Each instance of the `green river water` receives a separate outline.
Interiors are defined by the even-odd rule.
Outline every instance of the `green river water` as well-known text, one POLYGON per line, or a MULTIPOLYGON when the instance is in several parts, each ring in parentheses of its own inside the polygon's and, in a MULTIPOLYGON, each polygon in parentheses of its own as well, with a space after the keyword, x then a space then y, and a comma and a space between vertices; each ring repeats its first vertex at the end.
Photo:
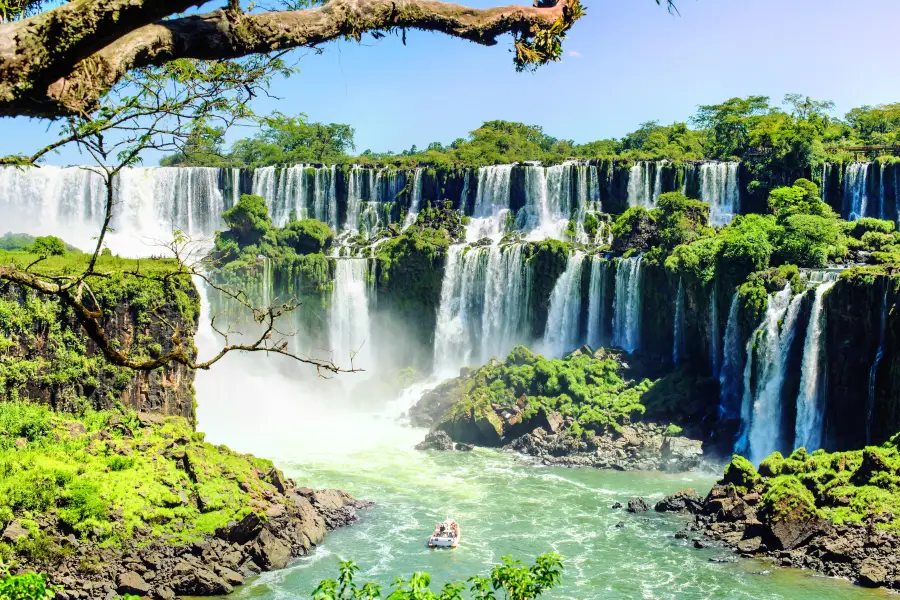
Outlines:
POLYGON ((480 449, 470 453, 419 452, 411 449, 426 432, 399 425, 395 417, 403 406, 364 410, 343 405, 323 382, 312 398, 306 386, 288 383, 269 373, 227 367, 197 376, 200 427, 211 441, 271 458, 302 486, 339 488, 377 504, 353 526, 330 533, 323 545, 285 570, 264 574, 237 590, 230 599, 280 600, 308 598, 319 580, 336 576, 339 560, 353 559, 361 568, 361 579, 389 585, 396 576, 428 570, 437 584, 487 572, 506 553, 529 561, 542 552, 554 551, 564 556, 564 584, 546 597, 564 599, 748 599, 822 600, 887 598, 887 594, 805 572, 775 568, 767 562, 744 560, 729 564, 710 563, 710 558, 729 554, 718 548, 695 549, 691 541, 672 538, 688 517, 655 514, 631 515, 609 506, 637 495, 655 499, 689 486, 705 494, 716 478, 699 474, 626 473, 583 469, 544 468, 511 453, 480 449), (435 523, 448 516, 460 521, 463 542, 457 550, 430 550, 424 545, 435 523))

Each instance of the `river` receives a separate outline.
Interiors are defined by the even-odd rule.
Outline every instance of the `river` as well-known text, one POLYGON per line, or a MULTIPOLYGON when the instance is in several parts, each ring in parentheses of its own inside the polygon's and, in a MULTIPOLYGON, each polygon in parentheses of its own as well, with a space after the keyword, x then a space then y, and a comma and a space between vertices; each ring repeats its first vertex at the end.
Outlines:
POLYGON ((481 449, 468 453, 417 452, 412 448, 426 432, 399 425, 395 417, 408 399, 389 407, 365 407, 366 402, 344 403, 346 379, 300 382, 287 380, 272 367, 281 357, 253 361, 253 369, 243 357, 231 357, 209 372, 198 373, 196 384, 200 426, 210 441, 271 458, 302 486, 340 488, 377 504, 353 526, 330 533, 323 545, 285 570, 261 575, 228 597, 237 600, 282 600, 308 598, 320 579, 336 576, 339 560, 353 559, 361 568, 360 580, 389 585, 395 577, 428 570, 437 584, 486 572, 505 554, 529 561, 542 552, 555 551, 565 557, 563 585, 545 597, 557 599, 812 600, 883 598, 888 595, 806 572, 774 568, 767 562, 745 560, 723 565, 709 559, 730 554, 721 548, 694 549, 692 539, 678 540, 672 536, 687 522, 687 517, 649 513, 635 516, 609 507, 638 494, 654 500, 688 486, 705 494, 716 478, 699 474, 670 475, 654 473, 545 468, 510 453, 481 449), (448 516, 459 520, 463 536, 461 547, 450 551, 428 550, 424 544, 435 523, 448 516))

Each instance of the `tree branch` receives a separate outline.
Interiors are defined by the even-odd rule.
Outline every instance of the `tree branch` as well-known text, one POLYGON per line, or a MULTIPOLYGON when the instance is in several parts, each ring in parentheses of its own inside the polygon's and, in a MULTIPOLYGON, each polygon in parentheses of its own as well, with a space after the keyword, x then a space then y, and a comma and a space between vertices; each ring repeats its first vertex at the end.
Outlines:
POLYGON ((49 118, 92 111, 100 97, 132 69, 163 64, 180 57, 204 60, 228 59, 300 47, 309 47, 340 38, 359 40, 364 33, 403 28, 438 32, 488 46, 496 44, 498 35, 513 33, 516 41, 516 65, 542 64, 559 58, 559 44, 568 28, 584 14, 579 0, 559 0, 556 4, 537 7, 511 6, 482 9, 428 0, 331 0, 322 6, 304 10, 245 13, 234 10, 224 10, 161 21, 157 20, 164 7, 192 5, 189 0, 107 0, 101 1, 77 0, 18 23, 0 25, 0 115, 29 115, 49 118), (140 20, 135 16, 124 26, 114 30, 119 36, 110 42, 110 30, 103 21, 68 36, 59 30, 55 13, 68 7, 68 17, 80 23, 91 4, 143 6, 144 17, 152 13, 154 21, 135 28, 140 20), (66 51, 46 49, 58 45, 66 51), (57 23, 56 29, 44 23, 57 23))

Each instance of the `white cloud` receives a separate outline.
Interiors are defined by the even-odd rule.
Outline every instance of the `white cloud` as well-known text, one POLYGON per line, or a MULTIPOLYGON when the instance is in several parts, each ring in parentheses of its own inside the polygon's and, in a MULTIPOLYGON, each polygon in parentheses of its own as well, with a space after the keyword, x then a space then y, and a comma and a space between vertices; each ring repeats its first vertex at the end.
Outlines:
POLYGON ((580 52, 573 50, 571 50, 567 52, 568 56, 576 58, 581 58, 582 54, 580 52))

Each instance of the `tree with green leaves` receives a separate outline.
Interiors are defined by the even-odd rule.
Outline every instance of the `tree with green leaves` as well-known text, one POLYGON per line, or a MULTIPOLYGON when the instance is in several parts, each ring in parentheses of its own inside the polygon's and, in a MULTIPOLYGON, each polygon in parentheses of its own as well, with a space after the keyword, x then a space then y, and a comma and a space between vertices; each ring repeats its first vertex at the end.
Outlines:
MULTIPOLYGON (((560 584, 563 570, 562 558, 553 552, 537 556, 534 564, 527 565, 509 556, 502 557, 502 563, 494 567, 489 576, 472 576, 467 581, 471 597, 476 600, 533 600, 560 584)), ((359 587, 354 580, 359 571, 358 565, 350 561, 340 563, 337 580, 327 579, 320 582, 313 593, 313 600, 378 600, 382 598, 389 600, 462 600, 466 584, 461 582, 447 582, 440 591, 430 590, 431 577, 428 573, 416 572, 408 579, 400 577, 395 580, 389 594, 382 597, 382 586, 369 582, 359 587)))

